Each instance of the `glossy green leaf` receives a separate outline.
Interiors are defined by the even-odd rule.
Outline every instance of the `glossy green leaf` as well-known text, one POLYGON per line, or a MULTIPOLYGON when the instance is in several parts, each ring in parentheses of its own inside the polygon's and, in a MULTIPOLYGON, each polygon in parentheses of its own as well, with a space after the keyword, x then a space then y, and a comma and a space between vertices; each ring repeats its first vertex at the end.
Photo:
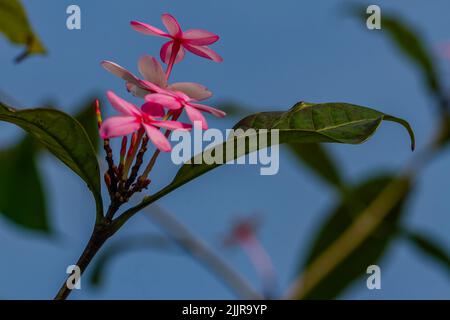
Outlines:
MULTIPOLYGON (((303 165, 304 165, 325 181, 338 189, 343 189, 344 187, 337 165, 332 157, 322 145, 316 143, 304 144, 289 143, 288 146, 289 149, 299 161, 303 165)), ((227 113, 227 117, 230 116, 234 117, 239 116, 243 116, 250 113, 248 108, 232 101, 222 101, 215 104, 222 110, 227 113)))
POLYGON ((13 43, 27 46, 25 52, 15 60, 19 61, 31 54, 45 54, 46 51, 40 40, 31 27, 24 9, 20 1, 18 0, 0 0, 0 31, 13 43))
MULTIPOLYGON (((334 299, 346 288, 357 279, 366 273, 366 268, 370 265, 378 263, 394 237, 398 228, 398 224, 403 212, 402 207, 406 200, 406 195, 389 213, 386 218, 375 231, 316 286, 303 298, 306 299, 334 299)), ((380 176, 365 181, 348 191, 343 197, 342 201, 336 208, 332 209, 330 214, 319 230, 312 244, 310 251, 307 256, 304 266, 308 265, 313 261, 337 239, 355 220, 363 211, 380 193, 393 179, 389 176, 380 176)))
POLYGON ((174 179, 170 184, 153 195, 145 197, 141 203, 127 211, 117 222, 117 228, 133 214, 167 194, 190 181, 223 164, 266 146, 272 146, 270 134, 265 145, 258 143, 259 139, 251 139, 263 132, 261 129, 266 129, 271 132, 276 128, 279 133, 279 143, 321 143, 325 142, 338 143, 359 144, 369 139, 383 121, 392 121, 400 124, 407 129, 411 139, 411 148, 414 149, 415 142, 413 132, 407 121, 365 107, 343 103, 328 103, 316 104, 300 102, 286 112, 262 112, 251 115, 238 122, 234 129, 255 129, 253 134, 236 134, 225 142, 215 147, 206 150, 192 159, 181 167, 174 179), (237 149, 235 146, 245 141, 246 147, 237 149), (221 161, 210 164, 214 158, 221 161))
POLYGON ((50 229, 47 208, 43 185, 41 179, 37 166, 35 142, 33 138, 26 136, 16 145, 0 152, 0 213, 11 221, 25 228, 49 233, 50 229))
POLYGON ((345 189, 345 186, 336 163, 332 157, 322 145, 316 143, 300 144, 290 143, 288 146, 290 150, 298 160, 309 168, 323 180, 338 189, 341 190, 345 189))
MULTIPOLYGON (((255 129, 257 135, 260 129, 279 129, 279 143, 295 143, 299 144, 324 142, 358 144, 367 140, 376 130, 383 120, 399 122, 407 129, 411 137, 411 145, 414 149, 414 136, 410 127, 406 121, 389 116, 375 110, 355 105, 340 103, 313 104, 301 102, 297 104, 287 112, 263 112, 246 117, 237 124, 233 129, 255 129)), ((249 143, 249 135, 237 135, 233 138, 235 143, 229 144, 225 143, 212 149, 206 150, 192 159, 190 164, 186 164, 181 167, 172 183, 181 185, 201 175, 220 165, 218 164, 195 164, 201 158, 210 158, 215 156, 217 152, 222 154, 222 164, 237 158, 243 155, 259 149, 262 145, 249 143), (246 140, 247 146, 241 155, 234 145, 246 140)), ((268 141, 268 145, 272 144, 269 138, 268 141)))
POLYGON ((417 250, 436 262, 440 264, 450 274, 450 251, 432 237, 423 233, 406 230, 401 230, 401 235, 407 239, 417 250))
POLYGON ((93 194, 96 201, 97 211, 98 217, 102 212, 102 206, 101 191, 99 167, 94 149, 90 140, 80 123, 70 116, 61 111, 50 109, 33 109, 17 110, 0 104, 0 120, 15 124, 29 133, 41 143, 54 155, 69 167, 85 181, 93 194))

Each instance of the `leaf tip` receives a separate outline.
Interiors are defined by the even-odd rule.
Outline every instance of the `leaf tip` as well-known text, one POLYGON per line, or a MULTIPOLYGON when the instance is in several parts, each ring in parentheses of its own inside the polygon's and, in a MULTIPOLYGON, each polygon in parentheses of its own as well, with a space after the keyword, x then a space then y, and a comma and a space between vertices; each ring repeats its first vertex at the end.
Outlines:
POLYGON ((416 146, 416 144, 415 135, 413 130, 409 123, 406 120, 392 116, 388 115, 384 115, 384 120, 390 121, 398 123, 404 127, 407 130, 410 137, 411 143, 411 151, 414 151, 416 146))

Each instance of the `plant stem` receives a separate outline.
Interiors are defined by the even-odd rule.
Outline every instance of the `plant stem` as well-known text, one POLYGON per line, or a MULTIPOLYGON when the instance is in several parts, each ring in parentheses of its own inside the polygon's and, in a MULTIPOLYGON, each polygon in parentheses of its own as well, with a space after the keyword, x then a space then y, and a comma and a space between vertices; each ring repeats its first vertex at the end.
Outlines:
MULTIPOLYGON (((112 223, 112 219, 114 215, 120 207, 120 203, 113 201, 110 205, 108 210, 106 216, 96 223, 95 227, 87 244, 76 264, 80 270, 80 276, 82 275, 92 260, 104 244, 108 238, 110 238, 114 233, 118 231, 118 228, 114 228, 114 224, 112 223)), ((70 294, 72 290, 67 287, 67 283, 70 277, 70 274, 62 285, 55 297, 54 300, 65 300, 70 294)))
MULTIPOLYGON (((109 224, 101 223, 103 224, 96 225, 90 238, 83 252, 78 260, 76 264, 80 270, 80 275, 82 275, 94 257, 106 241, 113 233, 111 233, 111 229, 109 224)), ((67 287, 67 283, 70 277, 70 275, 63 284, 54 299, 57 300, 65 300, 70 294, 72 290, 67 287)))

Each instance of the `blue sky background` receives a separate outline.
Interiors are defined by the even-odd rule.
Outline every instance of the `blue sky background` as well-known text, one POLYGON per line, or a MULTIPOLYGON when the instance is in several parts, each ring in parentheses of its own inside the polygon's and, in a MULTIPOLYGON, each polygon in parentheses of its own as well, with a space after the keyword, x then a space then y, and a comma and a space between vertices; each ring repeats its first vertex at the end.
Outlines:
MULTIPOLYGON (((32 57, 17 66, 11 61, 22 49, 11 45, 0 36, 0 88, 24 107, 36 106, 49 99, 56 101, 61 110, 73 112, 91 93, 111 89, 127 97, 122 81, 103 70, 98 63, 104 59, 113 60, 135 72, 138 58, 144 54, 158 55, 163 40, 135 33, 129 26, 129 20, 142 20, 161 27, 160 14, 168 11, 177 17, 184 28, 204 28, 220 34, 222 40, 213 46, 226 60, 218 64, 190 55, 174 71, 172 81, 195 81, 206 85, 215 93, 215 100, 228 99, 240 102, 255 111, 286 110, 299 100, 318 102, 342 101, 369 106, 409 120, 416 131, 419 149, 427 142, 434 128, 433 101, 424 89, 418 73, 390 44, 380 31, 368 31, 364 24, 342 14, 342 0, 311 1, 285 0, 276 2, 256 0, 200 1, 79 1, 23 0, 30 20, 50 53, 44 57, 32 57), (82 9, 82 31, 66 30, 66 7, 77 3, 82 9)), ((159 201, 160 205, 171 212, 214 247, 257 287, 259 281, 247 259, 241 252, 220 248, 221 238, 235 217, 260 212, 264 218, 260 239, 273 259, 283 289, 287 287, 294 275, 295 269, 336 198, 330 189, 302 167, 282 148, 279 175, 261 177, 257 166, 224 166, 194 181, 159 201)), ((75 262, 90 233, 94 219, 94 203, 80 179, 49 155, 43 155, 41 165, 46 183, 51 220, 57 235, 49 237, 24 231, 0 217, 0 298, 25 298, 44 299, 53 297, 65 276, 66 266, 75 262)), ((146 250, 129 252, 114 260, 109 267, 105 285, 96 291, 82 281, 83 289, 72 294, 73 299, 137 298, 142 299, 168 298, 217 299, 235 298, 227 288, 189 257, 146 250)), ((382 290, 367 290, 364 278, 348 288, 341 298, 368 299, 450 298, 450 286, 447 273, 433 262, 420 256, 403 241, 396 241, 381 262, 382 290)), ((348 180, 357 182, 373 172, 399 168, 412 157, 406 133, 397 125, 385 123, 371 141, 359 146, 329 145, 348 180)), ((445 152, 426 169, 410 203, 404 224, 413 229, 424 230, 448 245, 450 241, 448 193, 450 189, 449 153, 445 152)), ((379 4, 383 10, 399 13, 421 31, 431 47, 450 40, 449 1, 396 0, 392 1, 355 1, 359 3, 379 4)), ((153 178, 153 191, 169 182, 177 169, 167 156, 161 157, 153 178)), ((157 230, 143 214, 134 218, 116 237, 116 242, 127 235, 151 233, 157 230)), ((20 131, 3 123, 0 127, 1 145, 5 146, 20 137, 20 131)), ((230 128, 238 119, 217 120, 209 117, 210 127, 230 128)), ((440 61, 443 77, 448 78, 450 64, 440 61)))

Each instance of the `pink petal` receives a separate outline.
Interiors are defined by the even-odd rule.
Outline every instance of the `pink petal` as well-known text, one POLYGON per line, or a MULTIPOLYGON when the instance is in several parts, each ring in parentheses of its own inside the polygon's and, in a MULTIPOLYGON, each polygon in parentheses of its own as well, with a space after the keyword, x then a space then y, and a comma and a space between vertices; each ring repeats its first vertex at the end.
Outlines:
POLYGON ((160 150, 164 152, 167 152, 171 151, 171 146, 168 140, 162 132, 158 129, 152 126, 144 123, 143 125, 145 129, 148 136, 154 145, 160 150))
POLYGON ((151 92, 156 92, 158 93, 163 91, 163 89, 155 84, 151 82, 143 80, 140 80, 139 83, 139 87, 140 87, 151 92))
POLYGON ((102 125, 100 129, 100 136, 104 139, 127 135, 137 130, 141 127, 141 123, 136 117, 130 116, 114 116, 116 117, 111 117, 105 120, 102 125))
POLYGON ((134 96, 138 97, 143 98, 147 95, 151 93, 150 91, 140 87, 137 85, 130 82, 127 82, 126 86, 128 91, 132 93, 134 96))
POLYGON ((165 26, 167 29, 170 35, 175 36, 180 36, 182 32, 181 29, 181 28, 177 20, 171 15, 167 13, 166 13, 162 15, 162 21, 165 26))
POLYGON ((134 105, 126 101, 118 96, 113 92, 112 91, 108 91, 107 93, 107 97, 113 107, 122 114, 125 115, 129 116, 140 117, 141 113, 139 109, 134 105))
MULTIPOLYGON (((163 45, 160 51, 160 56, 162 61, 167 64, 169 63, 172 52, 174 42, 173 41, 169 41, 163 45)), ((184 57, 185 56, 185 52, 182 46, 179 49, 175 62, 176 63, 180 62, 184 57)))
POLYGON ((165 114, 163 106, 160 104, 152 102, 147 102, 142 105, 141 110, 152 117, 158 118, 159 117, 164 117, 165 114))
POLYGON ((165 121, 152 121, 152 125, 159 127, 165 128, 171 130, 188 130, 192 128, 192 125, 183 123, 182 122, 176 121, 167 120, 165 121))
POLYGON ((192 123, 197 122, 195 121, 201 122, 202 129, 204 130, 208 129, 208 126, 206 120, 200 111, 188 105, 187 104, 184 108, 186 112, 188 117, 192 123))
POLYGON ((183 43, 183 46, 188 50, 193 53, 202 57, 210 59, 216 62, 222 62, 223 58, 214 51, 211 49, 205 46, 201 46, 191 45, 187 43, 183 43))
POLYGON ((138 65, 139 71, 143 75, 144 79, 157 85, 161 87, 167 87, 167 83, 166 79, 165 74, 160 63, 152 56, 147 55, 140 58, 138 65))
POLYGON ((179 82, 181 83, 176 83, 169 85, 168 89, 176 91, 180 91, 184 93, 191 98, 197 100, 203 100, 208 98, 212 96, 212 92, 211 92, 204 86, 196 83, 186 82, 179 82))
POLYGON ((201 104, 194 103, 190 102, 189 105, 199 110, 207 112, 213 114, 214 116, 222 118, 226 116, 226 113, 220 110, 213 107, 201 104))
POLYGON ((183 103, 187 102, 192 100, 189 96, 184 93, 180 91, 172 91, 169 89, 170 90, 166 90, 165 94, 172 96, 179 99, 177 100, 179 101, 183 101, 183 103))
POLYGON ((172 96, 160 93, 156 93, 154 94, 150 94, 144 97, 147 102, 151 102, 159 104, 164 106, 169 109, 178 109, 182 108, 182 104, 178 101, 172 96))
POLYGON ((101 64, 103 68, 115 75, 127 81, 132 83, 137 84, 139 80, 137 77, 127 70, 119 65, 113 62, 109 61, 102 61, 101 64))
POLYGON ((191 29, 184 32, 183 33, 183 39, 188 41, 190 45, 209 45, 215 43, 218 39, 219 41, 219 36, 211 32, 205 30, 197 29, 191 29))
POLYGON ((170 37, 170 35, 159 29, 150 25, 141 22, 135 21, 131 21, 130 23, 133 29, 139 32, 144 34, 149 35, 164 37, 170 37))

